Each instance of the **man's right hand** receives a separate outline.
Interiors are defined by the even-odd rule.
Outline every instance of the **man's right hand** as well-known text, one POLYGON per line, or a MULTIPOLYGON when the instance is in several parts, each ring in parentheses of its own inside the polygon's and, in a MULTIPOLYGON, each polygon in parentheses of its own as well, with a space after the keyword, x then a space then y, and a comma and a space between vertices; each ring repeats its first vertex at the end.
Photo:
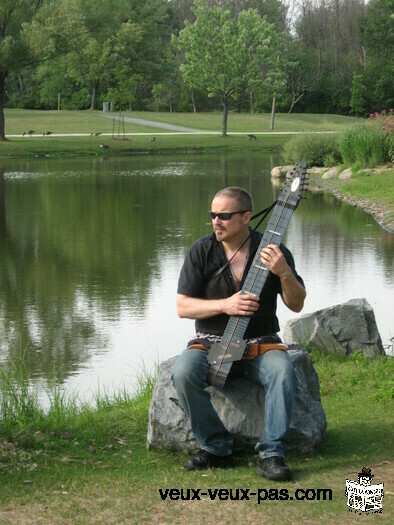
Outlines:
POLYGON ((190 297, 180 294, 177 295, 177 308, 178 314, 181 318, 198 319, 203 319, 221 314, 247 316, 251 316, 257 311, 259 304, 259 298, 250 294, 242 294, 239 292, 228 298, 222 299, 214 299, 210 300, 190 297))
POLYGON ((233 315, 246 316, 251 316, 258 310, 259 304, 259 297, 246 293, 242 295, 241 291, 226 299, 223 299, 223 312, 231 316, 233 315))

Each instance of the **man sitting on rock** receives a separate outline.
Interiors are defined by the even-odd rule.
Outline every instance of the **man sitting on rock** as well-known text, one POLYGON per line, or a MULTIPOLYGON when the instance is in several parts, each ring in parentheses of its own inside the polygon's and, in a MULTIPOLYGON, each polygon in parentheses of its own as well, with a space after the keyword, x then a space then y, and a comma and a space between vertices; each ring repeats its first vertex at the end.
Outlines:
POLYGON ((289 250, 283 245, 278 246, 270 244, 261 250, 260 259, 270 272, 260 297, 240 293, 243 284, 262 237, 262 233, 252 232, 249 228, 253 205, 251 196, 245 189, 231 186, 218 192, 214 197, 210 214, 214 232, 194 243, 187 253, 178 282, 177 308, 179 317, 196 319, 196 336, 177 360, 173 373, 173 381, 181 406, 190 419, 192 431, 202 450, 184 464, 187 470, 232 466, 232 435, 227 431, 213 407, 207 389, 207 377, 210 366, 207 360, 207 351, 214 342, 220 341, 230 316, 247 316, 251 318, 244 337, 248 344, 258 349, 255 358, 234 362, 227 380, 236 377, 244 377, 265 387, 265 426, 260 439, 255 448, 259 455, 255 472, 272 480, 290 480, 291 474, 285 463, 289 442, 289 429, 295 388, 294 370, 290 359, 278 336, 279 324, 276 315, 277 297, 279 293, 287 307, 296 312, 302 311, 306 293, 302 279, 296 272, 293 258, 289 250), (273 343, 278 349, 266 351, 267 343, 273 343))

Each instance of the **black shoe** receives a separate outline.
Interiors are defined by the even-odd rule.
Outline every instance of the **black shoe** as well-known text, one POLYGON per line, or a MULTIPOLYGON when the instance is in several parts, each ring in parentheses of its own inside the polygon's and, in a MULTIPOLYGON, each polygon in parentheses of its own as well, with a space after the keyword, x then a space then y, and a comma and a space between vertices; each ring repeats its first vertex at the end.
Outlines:
POLYGON ((184 466, 187 470, 202 470, 211 467, 225 468, 233 466, 233 458, 231 454, 226 456, 218 456, 210 453, 204 450, 200 450, 194 457, 187 460, 184 466))
POLYGON ((264 459, 258 458, 256 469, 256 474, 265 477, 270 480, 283 481, 287 481, 291 479, 291 474, 290 470, 286 466, 285 461, 282 457, 278 456, 272 456, 264 459))

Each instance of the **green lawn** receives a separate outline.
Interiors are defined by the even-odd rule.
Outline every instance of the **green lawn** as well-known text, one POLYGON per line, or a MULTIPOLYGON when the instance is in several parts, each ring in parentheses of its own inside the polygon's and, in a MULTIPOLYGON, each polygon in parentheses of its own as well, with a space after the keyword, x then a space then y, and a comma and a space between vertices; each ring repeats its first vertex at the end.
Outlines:
MULTIPOLYGON (((29 130, 34 130, 35 134, 40 136, 47 131, 51 131, 56 134, 59 133, 93 133, 97 132, 112 133, 114 127, 116 135, 118 131, 118 122, 113 123, 113 118, 102 118, 103 112, 98 112, 50 111, 7 109, 5 111, 5 123, 6 135, 20 135, 29 130)), ((124 124, 124 131, 129 133, 144 132, 155 132, 163 130, 155 128, 142 126, 126 122, 124 124)), ((121 130, 123 133, 123 125, 121 130)))
POLYGON ((250 141, 243 135, 229 136, 224 138, 219 135, 198 135, 178 133, 174 135, 156 134, 154 143, 146 136, 128 136, 125 141, 114 140, 109 136, 87 137, 34 137, 13 138, 4 142, 0 142, 0 158, 17 157, 23 156, 32 157, 80 155, 107 155, 149 153, 203 152, 216 151, 280 151, 289 135, 279 135, 259 137, 257 141, 250 141), (99 146, 105 144, 105 149, 99 146))
MULTIPOLYGON (((118 130, 118 122, 114 124, 110 114, 106 114, 111 118, 102 118, 103 113, 99 111, 82 111, 78 112, 68 111, 50 111, 5 109, 6 135, 21 134, 31 129, 40 134, 48 130, 54 133, 73 133, 112 132, 113 126, 118 130)), ((301 131, 337 131, 355 123, 361 119, 334 115, 304 114, 277 114, 275 118, 275 131, 301 131)), ((210 113, 196 113, 132 112, 124 112, 123 116, 176 125, 198 130, 221 131, 222 114, 218 112, 210 113)), ((228 119, 228 131, 244 133, 253 132, 268 132, 270 124, 270 114, 248 114, 230 113, 228 119)), ((125 122, 124 127, 125 132, 131 133, 146 132, 163 132, 167 130, 125 122)), ((120 113, 114 113, 115 117, 120 113)))
POLYGON ((227 470, 214 469, 203 472, 188 472, 182 467, 187 455, 166 450, 146 450, 147 415, 153 383, 135 399, 99 403, 97 408, 76 413, 67 410, 67 404, 58 400, 51 417, 40 418, 29 403, 23 402, 22 421, 0 418, 0 523, 106 524, 209 524, 270 523, 279 520, 281 524, 323 524, 392 523, 394 481, 392 434, 394 422, 393 399, 393 360, 383 356, 369 360, 358 354, 347 358, 311 352, 311 356, 320 381, 322 401, 327 420, 327 439, 314 456, 291 452, 288 463, 294 475, 291 482, 271 482, 256 476, 254 470, 256 454, 237 455, 235 468, 227 470), (359 516, 348 511, 345 490, 346 479, 356 480, 363 466, 372 468, 375 483, 384 483, 383 514, 359 516), (242 501, 214 500, 204 496, 200 501, 162 500, 159 489, 163 492, 166 488, 214 490, 219 488, 261 490, 272 496, 258 503, 257 497, 242 501), (279 489, 287 489, 292 496, 297 489, 320 489, 332 490, 332 500, 274 500, 279 489))
MULTIPOLYGON (((291 132, 300 131, 338 131, 360 121, 361 119, 337 115, 315 114, 284 114, 280 113, 275 116, 275 122, 274 131, 282 132, 285 131, 291 132)), ((213 131, 220 131, 222 122, 222 113, 218 112, 210 113, 179 113, 147 112, 127 112, 123 115, 149 120, 168 123, 192 128, 213 131)), ((228 132, 269 132, 271 115, 267 113, 243 114, 230 112, 228 116, 228 132)))

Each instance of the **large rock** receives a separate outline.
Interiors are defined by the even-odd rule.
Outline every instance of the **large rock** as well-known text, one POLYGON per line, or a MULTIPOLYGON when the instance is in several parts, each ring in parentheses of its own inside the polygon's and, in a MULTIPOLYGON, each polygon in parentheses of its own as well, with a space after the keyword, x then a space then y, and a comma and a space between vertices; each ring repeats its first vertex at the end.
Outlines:
MULTIPOLYGON (((311 454, 325 440, 326 430, 326 418, 321 404, 318 378, 307 352, 301 345, 289 345, 289 353, 295 370, 296 382, 296 393, 291 425, 291 449, 311 454)), ((263 388, 244 379, 239 378, 228 382, 223 390, 209 386, 212 402, 225 426, 234 436, 234 449, 252 450, 260 437, 264 426, 264 409, 265 393, 263 388)), ((191 430, 189 420, 180 406, 175 389, 172 384, 171 376, 176 357, 161 364, 150 407, 147 440, 148 446, 180 450, 192 450, 198 447, 191 430)))
POLYGON ((288 322, 284 328, 283 337, 284 341, 296 341, 301 344, 311 344, 321 350, 349 357, 355 351, 360 350, 369 357, 385 353, 377 327, 373 309, 364 297, 363 299, 354 299, 344 303, 301 316, 288 322))

